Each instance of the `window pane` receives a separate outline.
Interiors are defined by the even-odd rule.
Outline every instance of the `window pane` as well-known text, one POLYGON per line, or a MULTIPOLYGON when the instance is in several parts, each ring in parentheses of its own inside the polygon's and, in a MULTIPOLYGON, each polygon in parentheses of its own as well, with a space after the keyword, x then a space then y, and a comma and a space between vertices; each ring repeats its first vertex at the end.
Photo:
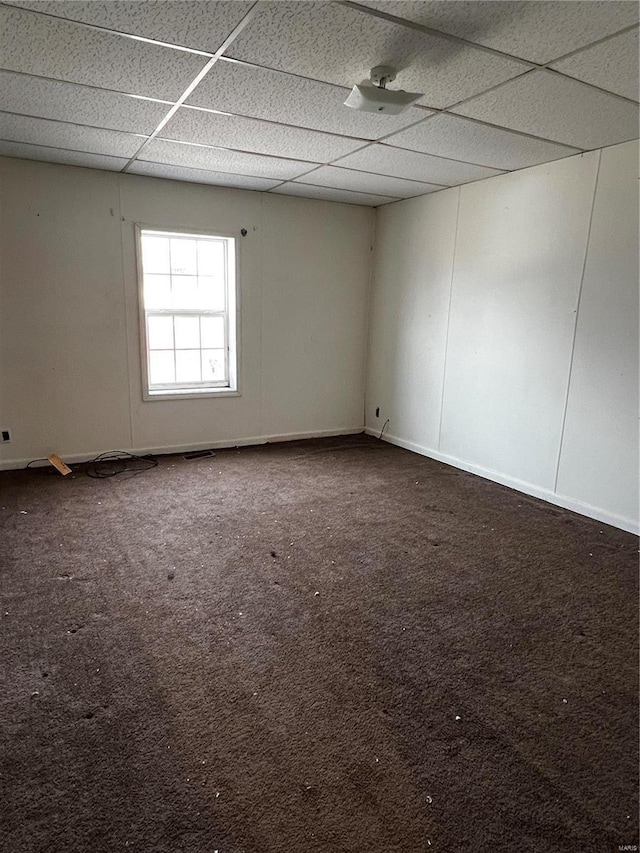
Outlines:
POLYGON ((225 287, 223 278, 210 276, 199 276, 198 281, 198 285, 200 296, 199 306, 204 309, 220 311, 225 311, 225 287))
POLYGON ((175 382, 175 376, 174 355, 173 351, 157 351, 149 353, 150 385, 166 384, 175 382))
POLYGON ((192 239, 171 238, 171 273, 175 275, 197 275, 197 268, 196 240, 192 239))
POLYGON ((148 319, 148 341, 149 349, 170 349, 174 347, 173 338, 173 318, 170 316, 150 316, 148 319))
POLYGON ((175 316, 175 345, 176 349, 191 349, 200 347, 199 318, 187 316, 175 316))
POLYGON ((201 345, 204 348, 217 349, 223 349, 225 346, 224 317, 201 317, 201 345))
POLYGON ((148 273, 169 274, 170 270, 169 249, 169 238, 152 236, 143 234, 141 237, 143 269, 145 274, 148 273))
POLYGON ((199 275, 206 276, 216 275, 223 279, 224 275, 224 245, 221 241, 199 240, 197 245, 198 271, 199 275))
POLYGON ((149 309, 170 307, 171 303, 170 275, 145 274, 144 279, 144 296, 145 306, 149 309))
POLYGON ((213 380, 220 381, 225 379, 225 365, 224 350, 218 349, 208 349, 202 351, 202 377, 203 381, 211 381, 213 380))
POLYGON ((201 355, 199 350, 183 350, 181 351, 176 351, 176 381, 182 383, 189 383, 200 382, 201 378, 201 355))
POLYGON ((199 297, 196 276, 172 276, 172 304, 174 308, 191 309, 199 308, 199 297))

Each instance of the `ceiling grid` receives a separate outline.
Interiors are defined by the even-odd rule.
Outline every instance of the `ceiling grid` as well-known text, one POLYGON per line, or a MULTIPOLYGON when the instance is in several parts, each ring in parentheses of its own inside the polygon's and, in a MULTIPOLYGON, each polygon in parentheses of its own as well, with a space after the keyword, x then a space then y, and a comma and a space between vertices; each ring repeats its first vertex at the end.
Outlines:
POLYGON ((73 0, 6 0, 0 3, 0 155, 374 206, 425 194, 638 137, 638 4, 629 0, 575 0, 569 4, 545 0, 372 0, 277 0, 73 0), (426 93, 400 116, 358 112, 342 105, 352 86, 367 78, 371 67, 382 63, 398 68, 397 87, 426 93))

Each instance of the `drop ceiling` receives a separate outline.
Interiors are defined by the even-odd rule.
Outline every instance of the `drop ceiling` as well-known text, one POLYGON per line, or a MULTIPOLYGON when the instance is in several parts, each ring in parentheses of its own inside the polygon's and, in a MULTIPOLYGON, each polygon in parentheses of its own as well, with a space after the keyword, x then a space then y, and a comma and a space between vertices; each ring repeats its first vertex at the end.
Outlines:
POLYGON ((37 0, 0 1, 0 155, 372 206, 417 196, 638 137, 638 4, 629 0, 523 0, 370 0, 333 2, 245 0, 37 0), (381 63, 399 68, 395 87, 425 93, 418 103, 399 116, 356 112, 342 105, 351 87, 381 63))

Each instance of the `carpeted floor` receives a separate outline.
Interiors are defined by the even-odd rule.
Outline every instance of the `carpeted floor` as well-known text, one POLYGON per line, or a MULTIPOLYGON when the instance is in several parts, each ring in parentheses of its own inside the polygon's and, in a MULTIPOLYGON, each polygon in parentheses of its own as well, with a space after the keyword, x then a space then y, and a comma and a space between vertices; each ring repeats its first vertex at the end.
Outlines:
POLYGON ((613 853, 637 842, 637 538, 366 436, 219 451, 214 458, 161 457, 159 467, 134 476, 92 480, 79 472, 64 479, 50 468, 0 474, 2 641, 0 849, 9 853, 428 853, 613 853))

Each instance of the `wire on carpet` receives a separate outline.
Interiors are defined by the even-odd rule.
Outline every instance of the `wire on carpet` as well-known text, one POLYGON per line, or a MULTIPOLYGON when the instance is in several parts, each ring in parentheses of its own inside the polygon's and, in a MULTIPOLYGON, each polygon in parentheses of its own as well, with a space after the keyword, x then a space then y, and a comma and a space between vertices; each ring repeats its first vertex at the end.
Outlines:
POLYGON ((109 451, 99 455, 87 463, 85 469, 87 476, 97 479, 107 478, 126 473, 138 473, 158 466, 158 462, 154 459, 141 457, 124 451, 109 451))
POLYGON ((387 419, 383 425, 383 426, 380 432, 379 439, 382 439, 383 434, 390 421, 390 420, 388 417, 387 419))

